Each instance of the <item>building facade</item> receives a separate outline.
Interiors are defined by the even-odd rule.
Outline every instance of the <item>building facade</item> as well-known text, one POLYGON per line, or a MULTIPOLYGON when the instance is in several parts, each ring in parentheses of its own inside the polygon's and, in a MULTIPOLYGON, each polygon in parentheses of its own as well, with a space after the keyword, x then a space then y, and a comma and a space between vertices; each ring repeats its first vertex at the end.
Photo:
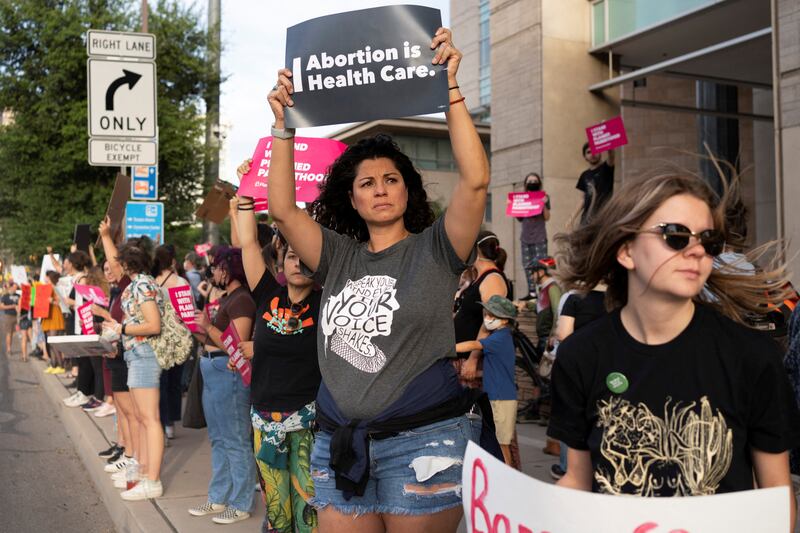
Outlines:
POLYGON ((504 216, 507 193, 520 190, 526 173, 540 173, 552 204, 548 237, 567 229, 581 202, 581 194, 575 187, 579 174, 587 167, 581 153, 586 127, 620 114, 625 122, 629 144, 618 151, 615 182, 643 179, 662 168, 681 168, 705 177, 715 187, 720 183, 713 165, 704 155, 709 153, 731 163, 741 180, 744 202, 748 210, 748 241, 753 246, 777 238, 787 239, 795 283, 800 282, 800 212, 789 207, 800 198, 800 117, 800 0, 452 0, 451 15, 455 44, 465 53, 458 79, 472 113, 491 123, 492 201, 487 226, 497 233, 510 256, 507 273, 518 282, 524 278, 519 251, 519 223, 504 216))

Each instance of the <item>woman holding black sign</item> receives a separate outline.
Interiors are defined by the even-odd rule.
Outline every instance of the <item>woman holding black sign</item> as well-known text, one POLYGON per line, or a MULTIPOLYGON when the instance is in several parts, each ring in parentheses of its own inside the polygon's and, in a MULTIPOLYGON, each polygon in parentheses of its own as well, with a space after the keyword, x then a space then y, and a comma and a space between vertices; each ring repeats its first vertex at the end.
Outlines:
POLYGON ((461 174, 446 215, 435 221, 419 173, 388 135, 364 139, 347 149, 331 166, 319 198, 311 207, 313 217, 295 205, 293 131, 285 129, 284 107, 293 105, 291 71, 280 69, 278 83, 268 99, 275 117, 269 185, 270 213, 314 280, 324 286, 318 336, 319 364, 323 380, 317 399, 317 419, 320 425, 310 463, 316 494, 312 501, 319 511, 320 531, 382 531, 387 530, 455 531, 461 518, 461 463, 467 443, 480 433, 479 423, 467 416, 476 398, 460 387, 449 358, 454 356, 451 300, 470 255, 482 221, 489 182, 488 161, 455 78, 462 55, 453 45, 450 30, 440 27, 431 43, 434 65, 446 65, 451 106, 446 115, 453 151, 461 174))

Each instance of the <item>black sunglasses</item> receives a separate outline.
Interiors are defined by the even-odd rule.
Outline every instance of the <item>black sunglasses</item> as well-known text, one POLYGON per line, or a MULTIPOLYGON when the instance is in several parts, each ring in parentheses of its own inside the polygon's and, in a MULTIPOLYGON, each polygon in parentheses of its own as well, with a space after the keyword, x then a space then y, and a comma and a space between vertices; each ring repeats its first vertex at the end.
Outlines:
POLYGON ((694 232, 682 224, 676 223, 661 223, 643 232, 660 234, 667 246, 676 251, 684 250, 690 243, 691 236, 697 238, 707 254, 712 257, 716 257, 723 251, 725 242, 724 237, 719 230, 710 229, 699 232, 694 232))

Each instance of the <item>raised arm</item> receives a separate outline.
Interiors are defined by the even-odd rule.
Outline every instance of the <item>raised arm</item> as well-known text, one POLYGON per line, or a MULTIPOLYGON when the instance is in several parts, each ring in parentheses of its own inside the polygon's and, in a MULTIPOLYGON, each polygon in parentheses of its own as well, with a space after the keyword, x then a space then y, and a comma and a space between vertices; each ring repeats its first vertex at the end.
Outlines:
MULTIPOLYGON (((236 215, 231 217, 232 223, 236 219, 239 242, 242 252, 243 265, 250 290, 254 290, 266 271, 266 265, 263 259, 258 241, 257 228, 257 223, 254 212, 254 202, 252 198, 238 197, 236 215)), ((253 160, 247 159, 237 169, 240 178, 249 171, 253 160)))
MULTIPOLYGON (((322 249, 322 232, 320 227, 304 210, 297 207, 296 202, 294 170, 294 139, 293 134, 289 139, 283 139, 273 136, 269 176, 269 210, 280 231, 305 265, 313 271, 318 268, 322 249)), ((284 108, 293 105, 291 94, 293 93, 292 72, 285 68, 278 71, 278 82, 273 90, 269 93, 268 100, 275 118, 274 128, 285 131, 284 108)))
POLYGON ((463 260, 467 260, 473 247, 483 219, 490 177, 488 160, 481 141, 468 110, 466 102, 457 86, 456 74, 462 55, 453 45, 451 30, 441 27, 434 37, 430 47, 439 49, 433 61, 434 64, 447 64, 450 109, 446 114, 451 143, 456 163, 459 170, 459 179, 454 190, 450 204, 445 215, 445 230, 458 256, 463 260))
POLYGON ((109 263, 109 267, 116 281, 119 281, 123 276, 123 270, 117 259, 117 250, 111 235, 111 228, 110 219, 107 215, 99 224, 99 232, 106 259, 109 263))

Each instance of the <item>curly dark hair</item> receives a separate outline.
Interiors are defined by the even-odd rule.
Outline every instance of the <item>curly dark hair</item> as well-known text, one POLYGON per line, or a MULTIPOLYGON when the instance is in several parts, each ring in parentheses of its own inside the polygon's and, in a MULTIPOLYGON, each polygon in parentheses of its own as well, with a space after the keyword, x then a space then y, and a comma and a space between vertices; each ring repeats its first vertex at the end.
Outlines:
POLYGON ((135 239, 129 239, 129 241, 118 246, 117 251, 117 260, 129 273, 134 274, 149 273, 151 268, 152 260, 149 254, 146 250, 139 246, 140 242, 135 239))
POLYGON ((391 159, 402 176, 408 192, 408 203, 403 218, 406 229, 412 233, 419 233, 434 223, 435 217, 422 182, 422 176, 415 168, 409 157, 404 154, 390 136, 385 134, 379 134, 375 136, 362 139, 345 150, 328 169, 327 178, 320 187, 320 195, 310 206, 311 216, 321 225, 339 233, 350 236, 363 243, 370 239, 366 223, 352 206, 350 196, 359 165, 366 159, 386 158, 391 159))

